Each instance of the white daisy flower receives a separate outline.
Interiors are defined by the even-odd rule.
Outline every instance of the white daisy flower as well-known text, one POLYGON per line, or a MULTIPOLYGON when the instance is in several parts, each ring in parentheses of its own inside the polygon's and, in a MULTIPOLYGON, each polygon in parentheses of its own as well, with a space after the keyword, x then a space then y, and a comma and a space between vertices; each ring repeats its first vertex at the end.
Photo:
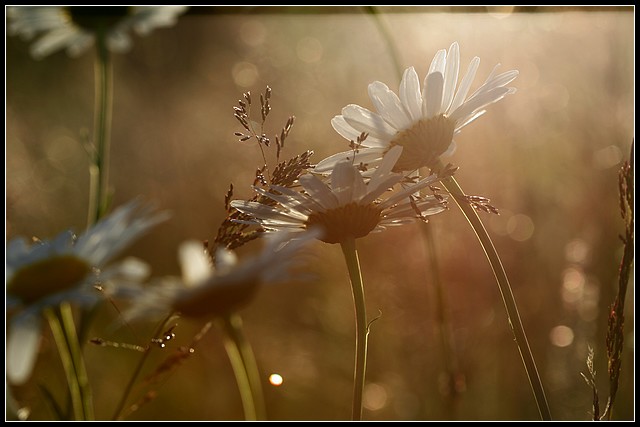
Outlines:
POLYGON ((31 40, 37 33, 45 33, 31 47, 31 53, 34 58, 39 59, 64 48, 70 56, 78 56, 89 48, 95 41, 96 35, 100 32, 105 32, 107 48, 115 52, 122 52, 130 49, 131 41, 128 32, 132 29, 141 35, 145 35, 155 28, 173 26, 180 15, 187 11, 188 6, 14 6, 6 8, 9 20, 8 31, 10 35, 18 35, 31 40))
POLYGON ((392 168, 402 153, 402 147, 397 146, 390 149, 379 166, 373 172, 367 182, 350 160, 343 160, 337 163, 331 173, 330 186, 315 174, 307 174, 300 177, 299 182, 305 193, 278 186, 271 186, 271 192, 254 186, 255 191, 276 202, 276 207, 251 201, 232 201, 230 205, 238 210, 253 217, 255 222, 268 231, 277 230, 301 231, 320 225, 323 230, 322 241, 329 243, 341 243, 346 239, 363 237, 374 231, 380 231, 386 227, 415 221, 418 210, 422 216, 435 214, 445 210, 442 201, 433 196, 423 197, 410 202, 409 197, 439 180, 438 176, 432 175, 392 193, 385 199, 378 200, 390 188, 404 180, 404 176, 399 173, 393 173, 392 168))
POLYGON ((77 238, 70 232, 62 233, 52 240, 38 241, 30 245, 24 237, 15 238, 8 243, 6 249, 6 293, 7 311, 12 313, 9 323, 7 349, 7 376, 12 383, 20 384, 28 379, 36 358, 42 323, 41 314, 44 309, 56 306, 65 301, 89 305, 96 302, 102 296, 93 286, 100 285, 107 292, 114 293, 118 291, 114 285, 139 281, 148 275, 148 265, 134 258, 128 258, 117 263, 106 265, 130 244, 153 226, 167 218, 165 213, 152 213, 150 208, 142 208, 139 202, 134 201, 116 210, 77 238))
POLYGON ((133 299, 130 309, 123 316, 128 320, 146 317, 158 317, 175 312, 187 317, 207 317, 211 318, 232 312, 249 302, 261 285, 280 282, 291 279, 291 272, 296 256, 304 245, 318 236, 318 231, 310 231, 304 234, 297 234, 293 239, 291 233, 270 233, 265 237, 266 245, 258 255, 239 262, 234 252, 223 248, 216 249, 215 266, 200 241, 189 240, 180 245, 178 253, 183 277, 165 277, 141 290, 133 299))
MULTIPOLYGON (((433 59, 421 90, 418 76, 414 68, 410 67, 405 70, 397 95, 382 82, 376 81, 369 85, 368 92, 377 112, 373 112, 358 105, 350 104, 342 109, 342 114, 332 118, 332 127, 347 140, 355 141, 363 131, 369 134, 355 158, 355 163, 365 162, 374 166, 391 147, 402 146, 404 150, 393 171, 413 171, 423 167, 433 168, 441 156, 451 155, 455 149, 453 138, 464 127, 483 114, 486 107, 515 92, 515 88, 505 87, 518 76, 518 70, 512 70, 496 75, 499 64, 495 66, 487 79, 471 96, 467 97, 480 62, 478 57, 474 57, 458 87, 459 62, 459 45, 454 41, 448 52, 444 49, 437 52, 433 59)), ((349 151, 332 155, 315 166, 315 172, 328 173, 344 158, 353 159, 353 153, 349 151)))

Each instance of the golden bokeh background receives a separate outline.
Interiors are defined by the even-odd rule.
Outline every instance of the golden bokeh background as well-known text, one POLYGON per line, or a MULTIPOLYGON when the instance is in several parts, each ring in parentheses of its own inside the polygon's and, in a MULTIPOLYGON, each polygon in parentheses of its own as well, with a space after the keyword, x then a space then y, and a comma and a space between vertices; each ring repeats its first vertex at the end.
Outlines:
MULTIPOLYGON (((151 231, 123 255, 136 255, 151 264, 154 275, 179 274, 176 249, 184 239, 213 239, 225 213, 222 200, 231 182, 238 198, 250 198, 254 171, 262 162, 257 145, 237 142, 234 132, 242 130, 231 109, 246 90, 257 96, 268 85, 273 89, 267 133, 275 136, 291 114, 297 117, 283 154, 284 159, 312 149, 314 162, 347 148, 347 142, 332 130, 329 120, 350 102, 372 109, 366 85, 378 79, 397 91, 399 80, 394 55, 402 68, 414 65, 422 79, 436 51, 459 41, 463 71, 474 56, 482 58, 473 91, 499 62, 502 70, 518 69, 517 92, 489 108, 487 114, 464 129, 456 138, 458 149, 449 161, 460 167, 456 177, 467 193, 489 197, 502 215, 481 214, 509 276, 555 420, 589 420, 592 393, 582 378, 589 345, 594 349, 598 385, 604 405, 608 391, 605 340, 608 309, 616 293, 623 227, 618 205, 618 169, 629 156, 634 133, 634 8, 377 8, 377 16, 362 8, 255 8, 193 7, 175 26, 137 37, 130 52, 113 55, 115 85, 110 178, 117 206, 139 195, 172 213, 172 219, 151 231)), ((371 327, 364 420, 536 420, 540 417, 490 268, 472 230, 454 204, 448 212, 432 217, 430 228, 436 239, 437 274, 442 281, 454 353, 444 354, 439 334, 434 276, 419 224, 393 229, 358 240, 370 318, 382 314, 371 327), (446 365, 456 361, 457 391, 448 386, 446 365)), ((94 50, 72 59, 61 51, 38 61, 30 58, 28 41, 6 37, 6 239, 21 235, 49 238, 68 228, 84 229, 88 197, 88 158, 81 141, 92 128, 94 98, 94 50)), ((241 313, 263 377, 269 420, 341 420, 350 418, 355 328, 348 274, 338 246, 316 242, 311 248, 312 281, 266 287, 241 313), (271 374, 282 376, 278 387, 268 382, 271 374)), ((198 344, 194 355, 154 385, 137 384, 130 404, 152 388, 158 395, 127 418, 133 420, 242 420, 242 406, 219 332, 213 329, 198 344)), ((109 419, 140 355, 134 351, 86 345, 85 351, 98 419, 109 419)), ((38 387, 46 384, 64 403, 65 377, 48 330, 31 381, 11 391, 35 420, 53 417, 38 387)), ((627 297, 622 375, 613 419, 634 419, 634 300, 632 282, 627 297)), ((144 344, 155 327, 154 321, 134 323, 131 330, 113 327, 119 316, 112 305, 102 305, 90 334, 114 341, 144 344)), ((202 325, 179 319, 175 339, 163 350, 154 351, 146 367, 146 374, 180 346, 189 344, 202 325)), ((260 248, 254 241, 241 249, 241 257, 260 248)))

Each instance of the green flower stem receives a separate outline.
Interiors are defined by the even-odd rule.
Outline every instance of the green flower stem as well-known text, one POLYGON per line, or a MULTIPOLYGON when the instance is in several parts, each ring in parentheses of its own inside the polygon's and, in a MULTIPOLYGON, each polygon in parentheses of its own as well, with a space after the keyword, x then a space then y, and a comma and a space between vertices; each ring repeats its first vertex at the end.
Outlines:
MULTIPOLYGON (((120 400, 112 418, 113 421, 121 420, 123 410, 127 400, 132 390, 136 380, 142 370, 143 366, 147 360, 151 351, 152 346, 148 344, 145 348, 144 352, 137 365, 131 378, 130 379, 120 400)), ((153 338, 158 338, 165 329, 166 324, 173 317, 173 313, 171 313, 159 324, 153 335, 153 338)))
POLYGON ((57 347, 59 356, 63 366, 66 375, 71 399, 71 403, 75 420, 80 421, 84 420, 84 409, 80 387, 73 363, 71 354, 63 328, 60 314, 51 309, 47 309, 45 313, 57 347))
POLYGON ((542 420, 552 420, 550 411, 543 387, 518 311, 516 302, 503 266, 496 250, 482 222, 474 208, 467 202, 464 192, 457 182, 454 177, 449 177, 441 181, 451 195, 474 230, 488 259, 496 279, 506 310, 508 318, 510 324, 533 391, 542 420))
POLYGON ((266 407, 263 395, 259 372, 256 361, 248 341, 244 335, 242 328, 242 320, 238 314, 229 314, 222 318, 220 323, 224 333, 224 346, 233 369, 243 406, 245 419, 247 421, 266 420, 266 407))
POLYGON ((92 161, 90 167, 90 187, 88 227, 97 222, 107 210, 109 201, 109 186, 108 182, 110 147, 110 132, 112 112, 112 66, 104 32, 97 32, 96 37, 96 46, 97 52, 95 68, 95 83, 94 138, 95 150, 92 154, 92 161))
POLYGON ((367 319, 364 290, 360 266, 354 238, 349 238, 342 242, 341 246, 348 269, 352 288, 355 309, 356 325, 356 351, 354 375, 354 387, 352 413, 352 420, 359 421, 362 419, 362 410, 363 394, 365 382, 367 351, 367 346, 369 329, 367 319))
POLYGON ((64 332, 73 364, 77 381, 79 388, 84 414, 84 420, 91 421, 95 419, 92 393, 81 347, 78 339, 78 335, 75 326, 72 309, 69 303, 64 302, 60 306, 60 314, 64 332))

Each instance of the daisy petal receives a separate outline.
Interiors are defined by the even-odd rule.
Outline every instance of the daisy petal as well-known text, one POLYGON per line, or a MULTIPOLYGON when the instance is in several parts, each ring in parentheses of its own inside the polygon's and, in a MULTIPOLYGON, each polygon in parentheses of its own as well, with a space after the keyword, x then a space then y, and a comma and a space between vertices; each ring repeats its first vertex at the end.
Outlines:
POLYGON ((350 104, 342 109, 342 114, 346 122, 354 128, 358 130, 366 132, 379 139, 389 140, 393 138, 397 131, 384 120, 381 116, 355 104, 350 104))
POLYGON ((7 375, 9 380, 15 384, 22 384, 27 381, 33 369, 38 351, 41 328, 41 321, 38 315, 32 313, 21 315, 11 320, 9 328, 9 334, 7 346, 7 375))
MULTIPOLYGON (((395 174, 388 176, 384 179, 378 180, 376 186, 368 185, 368 191, 365 197, 361 199, 360 203, 365 204, 371 203, 380 196, 384 193, 389 190, 395 185, 403 179, 401 174, 395 174)), ((382 204, 379 206, 388 206, 382 204)))
POLYGON ((503 87, 508 84, 512 81, 518 76, 519 72, 516 70, 511 70, 494 77, 486 82, 486 83, 470 96, 469 100, 481 93, 487 92, 495 88, 499 87, 503 87))
POLYGON ((289 188, 276 185, 271 185, 270 188, 290 198, 292 205, 290 206, 295 206, 295 210, 296 210, 304 214, 308 214, 312 210, 322 209, 322 207, 312 199, 308 197, 308 196, 297 191, 289 188))
POLYGON ((423 104, 424 118, 431 118, 441 113, 444 79, 442 74, 438 72, 428 74, 424 83, 423 104))
POLYGON ((62 48, 80 36, 80 31, 73 27, 64 27, 51 31, 39 39, 31 46, 30 53, 36 59, 40 59, 62 48))
POLYGON ((402 102, 410 116, 411 120, 416 121, 420 120, 422 117, 422 98, 419 79, 414 67, 408 67, 405 71, 400 84, 399 94, 402 102))
POLYGON ((445 152, 440 155, 443 157, 448 157, 452 155, 453 155, 456 150, 457 146, 456 142, 453 139, 445 152))
POLYGON ((448 53, 446 61, 446 66, 444 78, 444 85, 442 107, 442 112, 446 112, 449 108, 453 100, 458 77, 460 57, 459 56, 459 47, 457 42, 453 42, 448 53))
POLYGON ((361 149, 354 155, 354 151, 347 151, 335 154, 319 162, 314 168, 314 172, 323 173, 327 173, 332 171, 340 161, 348 160, 357 165, 361 163, 366 164, 370 164, 378 160, 382 159, 384 150, 384 148, 369 148, 361 149))
POLYGON ((343 206, 351 202, 356 202, 362 198, 367 192, 367 187, 360 173, 353 165, 350 161, 342 161, 336 165, 331 175, 331 185, 333 194, 335 194, 338 199, 339 205, 343 206))
POLYGON ((337 198, 325 184, 325 183, 315 176, 310 174, 307 174, 300 177, 299 181, 311 198, 315 199, 324 209, 331 209, 340 205, 337 198))
POLYGON ((349 161, 345 160, 337 164, 333 170, 331 176, 331 185, 333 194, 338 198, 338 204, 342 206, 347 204, 352 201, 353 195, 353 184, 356 178, 356 174, 358 173, 349 161))
POLYGON ((375 170, 370 179, 369 184, 370 188, 375 188, 379 185, 378 181, 385 179, 392 174, 392 170, 401 155, 403 150, 403 146, 394 146, 385 154, 382 162, 375 170))
POLYGON ((469 91, 480 63, 480 59, 475 56, 469 65, 456 94, 452 103, 449 109, 450 112, 454 112, 459 106, 463 104, 469 91))
POLYGON ((462 128, 469 124, 479 117, 486 113, 486 110, 481 110, 476 112, 465 120, 465 121, 460 122, 462 121, 457 122, 454 134, 459 132, 462 128))
POLYGON ((234 200, 229 205, 241 212, 252 216, 258 219, 264 219, 277 220, 285 222, 293 222, 297 219, 304 221, 308 218, 294 211, 289 211, 285 212, 277 209, 257 202, 240 200, 234 200))
MULTIPOLYGON (((342 136, 346 139, 350 141, 356 141, 362 132, 354 128, 348 124, 342 115, 334 117, 331 121, 332 126, 336 132, 342 136)), ((366 139, 362 143, 362 147, 385 147, 389 144, 386 140, 382 140, 371 135, 368 135, 366 139)))
POLYGON ((211 274, 212 267, 210 261, 205 252, 202 243, 194 240, 183 242, 178 248, 179 260, 181 266, 184 282, 187 287, 191 287, 199 283, 211 274))
POLYGON ((466 102, 449 116, 451 119, 456 121, 460 120, 467 121, 468 117, 474 114, 477 110, 495 102, 499 100, 509 93, 509 88, 499 87, 477 95, 466 102))
MULTIPOLYGON (((281 204, 281 205, 290 207, 295 210, 304 214, 308 214, 312 211, 305 205, 306 200, 302 198, 293 198, 287 195, 281 194, 275 194, 272 192, 259 187, 253 186, 254 191, 265 197, 269 198, 281 204)), ((273 186, 269 187, 275 191, 279 191, 273 186)))
POLYGON ((446 49, 442 49, 437 52, 432 61, 429 69, 428 74, 437 73, 444 74, 446 63, 446 49))
POLYGON ((74 57, 78 56, 92 46, 94 42, 94 38, 90 35, 85 33, 80 33, 76 38, 69 42, 69 44, 66 50, 69 56, 74 57))
POLYGON ((371 100, 379 114, 392 126, 398 131, 408 128, 412 125, 412 121, 397 95, 388 88, 386 84, 376 81, 368 85, 368 92, 371 100))

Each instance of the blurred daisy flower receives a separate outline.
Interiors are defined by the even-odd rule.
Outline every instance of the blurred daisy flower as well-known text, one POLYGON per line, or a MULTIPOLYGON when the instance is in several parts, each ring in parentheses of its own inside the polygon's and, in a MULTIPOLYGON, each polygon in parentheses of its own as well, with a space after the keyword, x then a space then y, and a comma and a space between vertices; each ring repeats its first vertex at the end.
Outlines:
POLYGON ((29 40, 39 33, 44 33, 31 47, 30 52, 34 58, 39 59, 64 48, 70 56, 75 57, 87 50, 95 41, 97 36, 104 36, 107 48, 115 52, 122 52, 130 49, 131 41, 128 32, 132 29, 140 35, 146 35, 156 28, 175 25, 178 16, 187 11, 188 6, 12 6, 7 8, 7 17, 9 18, 8 31, 9 35, 18 35, 29 40))
POLYGON ((392 191, 388 197, 380 199, 382 195, 395 185, 404 181, 405 177, 399 173, 393 173, 392 169, 402 153, 402 147, 396 146, 391 148, 366 182, 359 170, 350 160, 342 160, 336 164, 331 173, 329 186, 315 174, 305 174, 299 178, 299 183, 305 191, 301 193, 289 188, 271 185, 271 192, 254 186, 255 191, 277 203, 273 206, 251 201, 232 201, 231 206, 254 218, 254 222, 268 231, 279 230, 302 231, 319 225, 324 232, 320 239, 327 243, 342 243, 347 239, 363 237, 374 231, 380 231, 386 227, 414 221, 418 217, 436 214, 445 210, 442 197, 428 196, 418 198, 417 193, 422 189, 434 184, 441 179, 432 175, 418 182, 404 185, 401 190, 392 191))
POLYGON ((96 285, 105 292, 117 296, 117 285, 124 285, 144 279, 148 274, 148 265, 134 258, 129 258, 107 265, 110 261, 150 228, 167 218, 166 213, 153 213, 149 207, 142 207, 139 202, 134 201, 117 209, 77 238, 70 232, 63 232, 52 240, 37 241, 31 244, 23 237, 16 237, 8 243, 6 249, 6 301, 9 318, 7 350, 7 377, 12 383, 19 384, 24 383, 30 375, 37 353, 42 324, 42 312, 63 302, 74 302, 84 305, 90 305, 101 299, 101 293, 96 289, 96 285))
MULTIPOLYGON (((332 126, 341 136, 352 141, 363 132, 370 134, 355 157, 355 163, 362 162, 375 165, 391 147, 400 146, 404 148, 402 155, 394 167, 393 171, 413 171, 423 167, 435 168, 440 157, 452 154, 456 148, 453 138, 464 127, 483 114, 486 107, 515 92, 515 88, 505 87, 518 76, 518 70, 512 70, 496 75, 497 64, 486 80, 472 95, 467 97, 480 62, 478 57, 473 58, 459 86, 457 85, 460 61, 458 44, 454 41, 448 52, 444 49, 437 52, 433 59, 421 90, 418 75, 413 67, 406 68, 400 84, 398 96, 383 83, 378 81, 371 83, 368 88, 369 96, 377 111, 373 112, 358 105, 350 104, 342 109, 342 114, 332 118, 332 126)), ((316 172, 329 173, 337 163, 346 158, 353 159, 353 152, 349 151, 336 154, 321 161, 315 167, 316 172)))
POLYGON ((293 237, 290 233, 271 233, 265 236, 266 244, 258 255, 239 261, 233 251, 223 248, 217 248, 214 263, 201 242, 190 240, 181 244, 178 253, 183 277, 164 277, 144 288, 132 300, 131 308, 123 314, 126 321, 146 317, 154 318, 178 312, 181 316, 196 318, 203 317, 211 318, 228 314, 245 305, 251 300, 261 285, 285 281, 292 279, 292 268, 301 248, 319 235, 317 230, 293 237))

